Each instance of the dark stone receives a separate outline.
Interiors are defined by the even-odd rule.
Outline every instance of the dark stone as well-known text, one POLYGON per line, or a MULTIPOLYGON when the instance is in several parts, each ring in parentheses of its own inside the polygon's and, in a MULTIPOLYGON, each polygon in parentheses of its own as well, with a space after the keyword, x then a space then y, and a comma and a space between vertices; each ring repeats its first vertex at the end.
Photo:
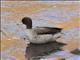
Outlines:
POLYGON ((80 55, 80 50, 78 49, 76 49, 70 52, 73 54, 80 55))

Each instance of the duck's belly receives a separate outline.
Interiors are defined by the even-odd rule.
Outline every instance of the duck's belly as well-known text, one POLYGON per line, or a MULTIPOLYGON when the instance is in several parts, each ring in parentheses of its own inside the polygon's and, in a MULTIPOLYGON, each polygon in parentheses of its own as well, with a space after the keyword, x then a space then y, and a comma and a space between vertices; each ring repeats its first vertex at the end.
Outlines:
POLYGON ((54 41, 53 36, 54 35, 41 35, 37 36, 31 40, 30 41, 30 42, 39 44, 40 43, 46 43, 50 41, 54 41))

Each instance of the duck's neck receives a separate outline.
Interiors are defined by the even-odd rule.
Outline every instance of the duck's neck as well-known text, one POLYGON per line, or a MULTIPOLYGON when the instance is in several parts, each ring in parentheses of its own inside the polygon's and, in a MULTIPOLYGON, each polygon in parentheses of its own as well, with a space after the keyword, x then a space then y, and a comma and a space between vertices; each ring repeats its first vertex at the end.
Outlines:
POLYGON ((28 29, 32 29, 32 25, 26 25, 27 30, 28 29))
POLYGON ((35 38, 36 34, 33 29, 27 29, 27 35, 31 42, 34 38, 35 38))
POLYGON ((30 27, 26 26, 27 29, 32 29, 32 27, 30 27))

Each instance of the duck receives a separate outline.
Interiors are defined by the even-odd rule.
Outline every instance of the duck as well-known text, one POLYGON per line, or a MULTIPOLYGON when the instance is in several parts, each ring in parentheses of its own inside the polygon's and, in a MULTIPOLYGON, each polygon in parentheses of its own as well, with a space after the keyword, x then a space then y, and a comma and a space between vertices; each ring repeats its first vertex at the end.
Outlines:
POLYGON ((29 17, 23 17, 21 22, 23 23, 21 24, 24 24, 26 28, 27 34, 26 34, 30 43, 37 44, 41 44, 50 42, 55 41, 63 35, 62 31, 61 33, 62 29, 63 28, 51 27, 38 27, 38 26, 33 28, 32 23, 32 19, 29 17))

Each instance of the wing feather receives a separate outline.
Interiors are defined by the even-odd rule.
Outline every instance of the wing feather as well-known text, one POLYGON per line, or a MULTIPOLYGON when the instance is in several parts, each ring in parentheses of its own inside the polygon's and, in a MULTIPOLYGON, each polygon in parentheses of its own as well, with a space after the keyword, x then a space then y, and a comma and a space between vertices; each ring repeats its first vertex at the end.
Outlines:
POLYGON ((62 31, 62 28, 49 27, 38 27, 34 30, 38 33, 37 34, 41 35, 44 34, 54 34, 58 33, 62 31))

